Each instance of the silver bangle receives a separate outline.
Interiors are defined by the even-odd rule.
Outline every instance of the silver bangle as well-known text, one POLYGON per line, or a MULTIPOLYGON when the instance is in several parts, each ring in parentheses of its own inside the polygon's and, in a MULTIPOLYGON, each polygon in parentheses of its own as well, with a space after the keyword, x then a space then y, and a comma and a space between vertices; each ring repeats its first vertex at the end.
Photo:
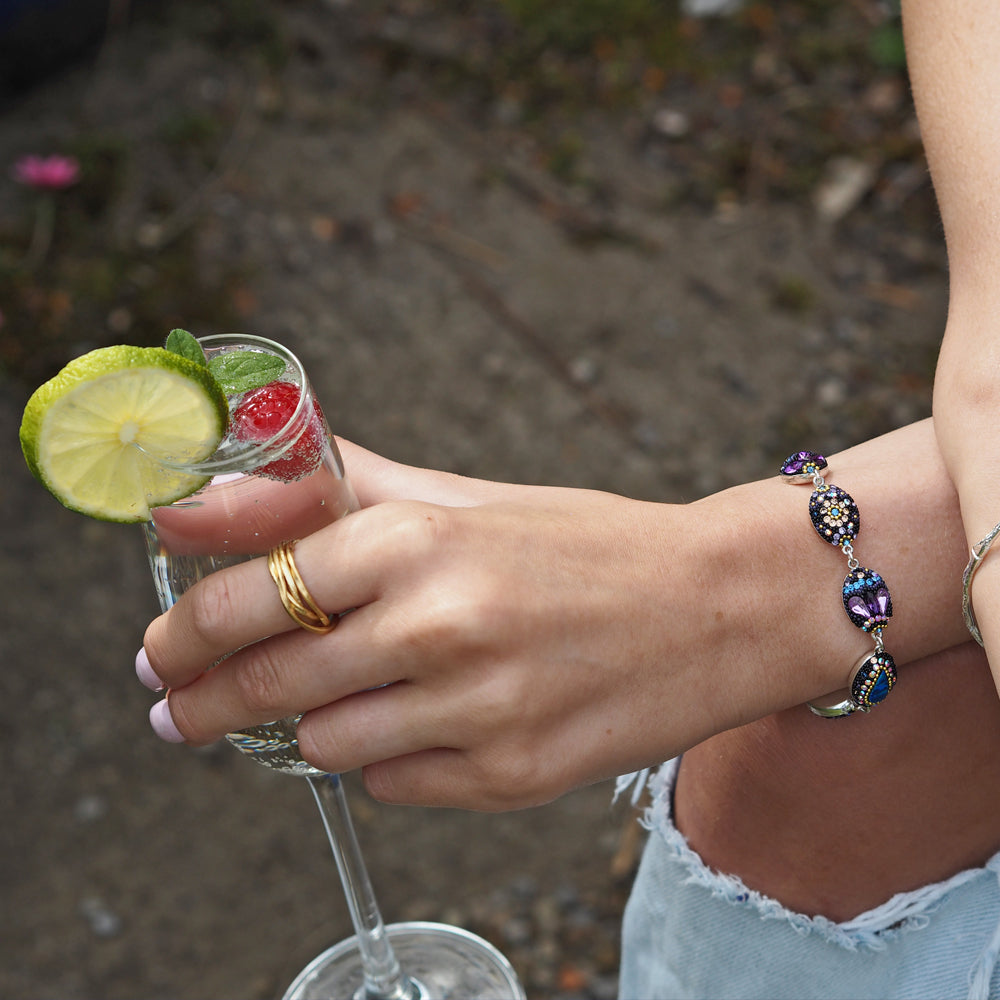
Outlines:
POLYGON ((976 571, 988 552, 993 542, 1000 533, 1000 522, 982 540, 973 547, 969 561, 963 573, 962 610, 965 623, 972 636, 979 645, 983 647, 983 641, 972 606, 971 595, 971 584, 976 571))

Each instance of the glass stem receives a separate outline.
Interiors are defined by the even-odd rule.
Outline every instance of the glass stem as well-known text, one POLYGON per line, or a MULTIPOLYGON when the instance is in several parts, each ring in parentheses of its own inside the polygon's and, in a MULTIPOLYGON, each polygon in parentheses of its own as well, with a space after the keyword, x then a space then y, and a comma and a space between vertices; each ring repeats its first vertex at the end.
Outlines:
POLYGON ((365 975, 364 989, 355 995, 366 1000, 413 1000, 420 995, 414 985, 402 971, 386 934, 385 927, 360 850, 339 774, 307 777, 320 811, 340 876, 358 943, 365 975))

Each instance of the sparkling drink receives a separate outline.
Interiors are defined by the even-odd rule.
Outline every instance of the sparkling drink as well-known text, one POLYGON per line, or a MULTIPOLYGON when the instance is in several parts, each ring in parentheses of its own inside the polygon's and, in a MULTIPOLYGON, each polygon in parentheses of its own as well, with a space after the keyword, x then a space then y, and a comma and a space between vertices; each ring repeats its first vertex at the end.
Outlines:
MULTIPOLYGON (((204 483, 198 491, 169 505, 152 508, 150 521, 144 525, 150 564, 161 606, 166 610, 189 588, 210 573, 266 554, 279 545, 307 536, 357 508, 357 501, 344 475, 341 457, 301 365, 293 355, 275 342, 235 335, 203 338, 200 343, 209 362, 231 351, 237 370, 244 361, 274 363, 273 380, 246 391, 227 390, 231 416, 229 433, 210 460, 193 465, 158 460, 163 467, 193 476, 193 484, 204 483), (243 419, 247 409, 255 411, 256 391, 283 405, 263 413, 262 428, 243 419)), ((301 971, 285 993, 283 1000, 461 1000, 524 1000, 525 994, 511 965, 494 946, 458 927, 422 922, 384 924, 357 841, 339 775, 320 772, 300 758, 296 736, 298 715, 228 735, 230 742, 258 763, 286 773, 304 776, 317 802, 339 873, 356 935, 322 953, 301 971)))
MULTIPOLYGON (((232 428, 213 457, 195 468, 210 479, 198 492, 170 505, 152 509, 152 520, 144 525, 149 560, 160 605, 165 611, 198 580, 220 569, 264 555, 276 545, 308 535, 353 510, 358 504, 344 475, 342 463, 325 418, 300 364, 291 354, 272 342, 237 335, 206 338, 201 343, 209 360, 221 354, 252 351, 269 354, 285 364, 274 381, 282 387, 294 386, 293 405, 276 433, 265 432, 265 440, 248 441, 232 428)), ((288 773, 306 776, 323 774, 300 758, 295 732, 297 716, 229 734, 229 742, 261 764, 288 773)), ((249 393, 235 393, 229 396, 232 426, 249 393)))

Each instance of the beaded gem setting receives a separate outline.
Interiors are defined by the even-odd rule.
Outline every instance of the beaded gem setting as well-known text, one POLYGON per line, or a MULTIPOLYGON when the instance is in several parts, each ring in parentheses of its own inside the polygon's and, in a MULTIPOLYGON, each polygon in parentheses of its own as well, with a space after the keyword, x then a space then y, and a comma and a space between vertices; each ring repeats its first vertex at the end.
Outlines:
POLYGON ((820 537, 831 544, 841 546, 854 540, 860 530, 860 518, 857 505, 851 496, 839 487, 823 484, 814 491, 809 500, 809 514, 813 525, 820 537))
POLYGON ((832 704, 807 704, 814 713, 826 718, 847 716, 857 712, 867 712, 886 698, 896 683, 897 676, 894 660, 884 648, 882 633, 893 613, 890 591, 884 579, 875 571, 861 566, 854 554, 853 543, 860 531, 861 521, 857 503, 846 491, 825 481, 824 472, 828 467, 827 458, 815 452, 800 451, 790 454, 781 465, 780 474, 789 483, 814 485, 808 507, 811 524, 822 540, 841 549, 848 561, 848 573, 842 586, 842 603, 849 620, 856 627, 872 636, 875 648, 852 672, 848 680, 847 697, 832 704))
POLYGON ((883 578, 875 571, 862 567, 858 567, 850 572, 845 579, 842 592, 844 607, 852 623, 865 632, 879 631, 886 626, 893 612, 890 592, 883 578))
POLYGON ((882 650, 874 653, 866 659, 852 681, 850 689, 852 698, 859 710, 865 711, 882 702, 888 695, 894 686, 897 678, 895 663, 890 654, 882 650))

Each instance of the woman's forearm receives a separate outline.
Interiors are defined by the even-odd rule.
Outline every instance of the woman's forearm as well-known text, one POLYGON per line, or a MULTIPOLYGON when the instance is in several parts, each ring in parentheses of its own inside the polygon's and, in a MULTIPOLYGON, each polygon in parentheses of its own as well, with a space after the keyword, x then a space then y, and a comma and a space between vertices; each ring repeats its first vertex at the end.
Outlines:
MULTIPOLYGON (((769 479, 728 490, 691 505, 690 513, 701 520, 707 535, 714 526, 726 526, 714 556, 704 563, 712 574, 699 593, 709 641, 721 642, 716 655, 747 659, 732 676, 770 696, 772 709, 784 708, 844 686, 851 666, 872 646, 871 638, 850 623, 842 603, 841 589, 848 570, 843 552, 818 537, 806 513, 811 487, 769 479)), ((961 615, 961 576, 967 555, 955 492, 937 449, 932 421, 925 420, 831 456, 826 481, 847 491, 858 503, 862 528, 852 548, 861 565, 880 573, 890 588, 894 614, 884 633, 885 645, 900 667, 901 683, 905 683, 905 663, 969 640, 961 615)), ((739 699, 747 706, 754 705, 753 691, 743 689, 739 699)))

